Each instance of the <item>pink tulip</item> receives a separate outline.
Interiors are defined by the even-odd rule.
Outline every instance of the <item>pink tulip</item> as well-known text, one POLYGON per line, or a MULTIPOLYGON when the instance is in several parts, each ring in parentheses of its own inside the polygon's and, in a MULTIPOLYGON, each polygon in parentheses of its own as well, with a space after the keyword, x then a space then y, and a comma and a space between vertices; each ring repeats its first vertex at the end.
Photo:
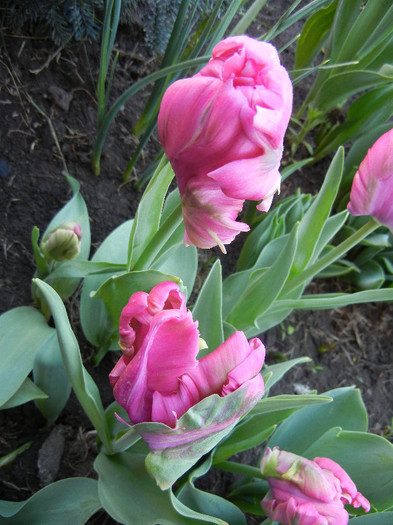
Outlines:
POLYGON ((199 73, 190 78, 179 80, 169 87, 163 98, 158 119, 158 128, 160 140, 176 175, 181 196, 186 231, 184 241, 186 245, 192 244, 202 248, 210 248, 217 245, 225 252, 224 245, 230 243, 238 233, 250 229, 247 225, 236 220, 245 200, 263 201, 256 208, 266 212, 270 207, 273 196, 279 189, 281 180, 279 169, 283 146, 283 139, 291 113, 292 103, 292 86, 286 70, 281 66, 277 52, 271 44, 254 40, 246 36, 229 37, 216 45, 210 61, 199 73))
MULTIPOLYGON (((237 332, 212 352, 198 360, 197 355, 199 351, 199 332, 190 312, 185 308, 185 298, 179 290, 178 285, 172 282, 165 282, 154 287, 150 293, 138 292, 132 295, 120 317, 120 345, 123 350, 123 354, 109 376, 116 400, 127 412, 132 424, 144 422, 161 422, 176 430, 178 419, 190 409, 202 400, 214 394, 223 397, 240 389, 245 389, 248 409, 263 396, 264 386, 260 371, 264 362, 265 350, 260 340, 255 338, 248 342, 243 332, 237 332)), ((234 422, 233 414, 227 414, 224 426, 234 422)), ((235 413, 237 418, 244 414, 235 413)), ((182 439, 177 435, 176 439, 182 439)))
POLYGON ((283 525, 344 525, 348 524, 349 516, 343 505, 350 504, 356 507, 363 507, 367 513, 370 509, 370 505, 367 499, 357 491, 356 486, 346 472, 333 460, 326 458, 316 458, 312 461, 300 456, 285 451, 281 451, 277 447, 273 449, 267 448, 261 462, 261 471, 269 483, 270 490, 261 502, 262 509, 272 521, 276 521, 283 525))
POLYGON ((348 209, 353 215, 371 215, 381 223, 393 230, 393 128, 380 137, 368 151, 367 155, 361 163, 353 181, 348 209))

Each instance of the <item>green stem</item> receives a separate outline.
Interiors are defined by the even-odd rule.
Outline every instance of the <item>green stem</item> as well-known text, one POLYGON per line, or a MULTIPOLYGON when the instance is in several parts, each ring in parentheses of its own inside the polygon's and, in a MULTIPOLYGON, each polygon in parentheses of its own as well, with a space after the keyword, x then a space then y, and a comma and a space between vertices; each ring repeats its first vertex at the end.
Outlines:
POLYGON ((132 269, 134 271, 150 269, 152 263, 169 238, 179 226, 183 219, 181 202, 173 211, 160 227, 159 229, 152 238, 149 244, 134 265, 132 269))
POLYGON ((283 297, 312 278, 341 257, 360 242, 366 237, 382 225, 371 216, 369 221, 358 230, 329 252, 288 282, 284 287, 281 297, 283 297))
POLYGON ((224 461, 214 465, 214 468, 224 471, 255 478, 266 479, 262 475, 261 471, 259 468, 247 465, 237 463, 230 461, 224 461))

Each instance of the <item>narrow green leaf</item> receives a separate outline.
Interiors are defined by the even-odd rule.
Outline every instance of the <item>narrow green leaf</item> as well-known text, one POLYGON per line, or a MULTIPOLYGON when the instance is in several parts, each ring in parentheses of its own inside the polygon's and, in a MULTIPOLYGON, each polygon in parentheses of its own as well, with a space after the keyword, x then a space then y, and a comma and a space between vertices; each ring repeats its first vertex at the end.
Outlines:
POLYGON ((222 317, 222 278, 221 265, 218 259, 211 269, 198 295, 197 300, 193 309, 193 318, 197 320, 201 337, 206 341, 208 348, 200 352, 197 358, 200 358, 216 349, 223 343, 224 339, 222 317))
POLYGON ((297 241, 297 228, 294 228, 284 248, 274 264, 266 271, 262 270, 258 270, 251 274, 250 280, 243 294, 237 300, 228 318, 228 322, 234 326, 239 330, 244 330, 255 325, 257 318, 270 308, 282 289, 288 277, 296 251, 297 241))
POLYGON ((0 358, 1 362, 0 373, 0 407, 12 397, 19 389, 29 374, 33 367, 34 360, 40 349, 48 339, 52 336, 54 329, 49 327, 43 315, 34 308, 22 306, 9 310, 0 316, 0 358))
POLYGON ((149 183, 139 203, 132 227, 129 244, 128 253, 128 268, 132 269, 145 249, 147 249, 152 238, 159 228, 162 210, 165 197, 170 183, 174 176, 173 170, 165 157, 159 165, 153 177, 149 183))
POLYGON ((15 502, 0 500, 0 515, 7 519, 6 523, 10 525, 20 525, 24 524, 35 525, 51 524, 62 525, 68 525, 72 523, 75 525, 84 525, 91 516, 101 508, 101 504, 98 498, 97 487, 97 481, 92 479, 75 477, 58 481, 47 486, 37 492, 26 501, 19 502, 15 502))
POLYGON ((342 175, 344 155, 343 148, 340 148, 337 152, 331 163, 321 188, 318 194, 310 207, 305 214, 299 225, 298 238, 298 246, 291 271, 291 276, 298 274, 305 269, 308 264, 313 261, 316 246, 328 218, 339 187, 342 175))
POLYGON ((355 517, 351 519, 351 525, 387 525, 392 522, 393 524, 393 515, 384 513, 373 514, 365 515, 366 516, 355 517))

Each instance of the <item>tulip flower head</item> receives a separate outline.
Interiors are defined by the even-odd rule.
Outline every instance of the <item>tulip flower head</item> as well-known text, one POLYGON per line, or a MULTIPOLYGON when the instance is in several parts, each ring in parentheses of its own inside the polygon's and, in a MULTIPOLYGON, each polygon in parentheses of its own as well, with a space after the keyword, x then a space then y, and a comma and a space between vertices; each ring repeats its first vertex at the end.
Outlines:
MULTIPOLYGON (((184 296, 175 282, 164 282, 154 287, 150 293, 138 292, 132 295, 120 318, 120 344, 123 354, 109 376, 116 400, 127 412, 132 424, 143 422, 160 422, 176 430, 179 418, 200 401, 214 394, 224 397, 239 389, 246 389, 245 398, 249 408, 262 397, 264 389, 263 379, 260 373, 265 358, 265 348, 258 338, 247 341, 243 332, 237 332, 211 353, 197 360, 200 344, 199 331, 190 311, 186 309, 184 296)), ((227 414, 227 424, 233 421, 234 414, 227 414)), ((236 413, 236 418, 243 414, 236 413)))
POLYGON ((279 190, 281 178, 279 168, 283 147, 283 139, 292 110, 292 86, 286 70, 281 66, 276 49, 270 44, 244 36, 228 37, 213 48, 211 61, 193 77, 174 82, 168 89, 163 98, 158 119, 158 130, 161 143, 175 173, 181 195, 185 228, 184 242, 203 248, 210 248, 217 245, 225 252, 224 245, 230 243, 238 233, 250 229, 247 225, 236 220, 245 200, 261 201, 257 208, 266 212, 270 207, 273 196, 279 190))
POLYGON ((273 449, 267 448, 261 462, 261 471, 269 483, 270 490, 261 502, 261 506, 270 519, 278 522, 282 525, 347 525, 349 518, 348 513, 343 506, 349 503, 356 508, 363 507, 367 513, 370 509, 370 505, 367 499, 357 491, 355 484, 341 466, 329 458, 316 458, 312 461, 300 456, 285 451, 281 451, 277 447, 273 449))
POLYGON ((355 215, 371 215, 381 223, 393 230, 393 128, 380 137, 368 151, 367 155, 361 163, 353 181, 348 208, 349 212, 355 215))
POLYGON ((69 222, 60 225, 55 229, 51 231, 45 236, 41 245, 41 249, 46 256, 58 261, 74 259, 80 252, 82 232, 79 224, 73 222, 69 222))

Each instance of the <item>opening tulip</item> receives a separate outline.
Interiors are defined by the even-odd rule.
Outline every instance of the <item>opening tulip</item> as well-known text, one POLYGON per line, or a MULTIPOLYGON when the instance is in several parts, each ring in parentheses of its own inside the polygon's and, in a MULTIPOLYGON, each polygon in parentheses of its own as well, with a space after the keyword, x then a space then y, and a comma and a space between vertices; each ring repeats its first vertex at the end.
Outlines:
MULTIPOLYGON (((159 422, 176 429, 179 418, 202 400, 214 394, 224 397, 231 393, 244 388, 246 392, 245 397, 248 409, 262 397, 264 390, 263 380, 260 372, 264 362, 265 350, 260 340, 255 338, 248 342, 244 332, 236 332, 215 350, 198 360, 200 340, 197 322, 193 321, 191 312, 186 309, 184 296, 179 290, 178 285, 172 282, 165 282, 154 287, 150 293, 138 292, 132 295, 120 317, 120 344, 123 354, 109 376, 116 400, 127 412, 132 424, 144 422, 159 422)), ((236 411, 226 415, 228 425, 243 414, 245 409, 240 413, 236 411)))
POLYGON ((158 131, 162 146, 174 170, 182 199, 183 215, 186 230, 184 241, 186 245, 192 244, 202 248, 210 248, 217 245, 225 252, 224 245, 230 243, 238 233, 249 229, 247 225, 236 220, 245 200, 262 201, 256 208, 266 212, 270 207, 273 196, 279 189, 281 177, 279 171, 284 136, 292 110, 292 86, 286 70, 281 66, 276 49, 270 44, 258 41, 246 36, 228 37, 213 48, 211 61, 193 77, 175 82, 168 88, 163 98, 158 119, 158 131))

